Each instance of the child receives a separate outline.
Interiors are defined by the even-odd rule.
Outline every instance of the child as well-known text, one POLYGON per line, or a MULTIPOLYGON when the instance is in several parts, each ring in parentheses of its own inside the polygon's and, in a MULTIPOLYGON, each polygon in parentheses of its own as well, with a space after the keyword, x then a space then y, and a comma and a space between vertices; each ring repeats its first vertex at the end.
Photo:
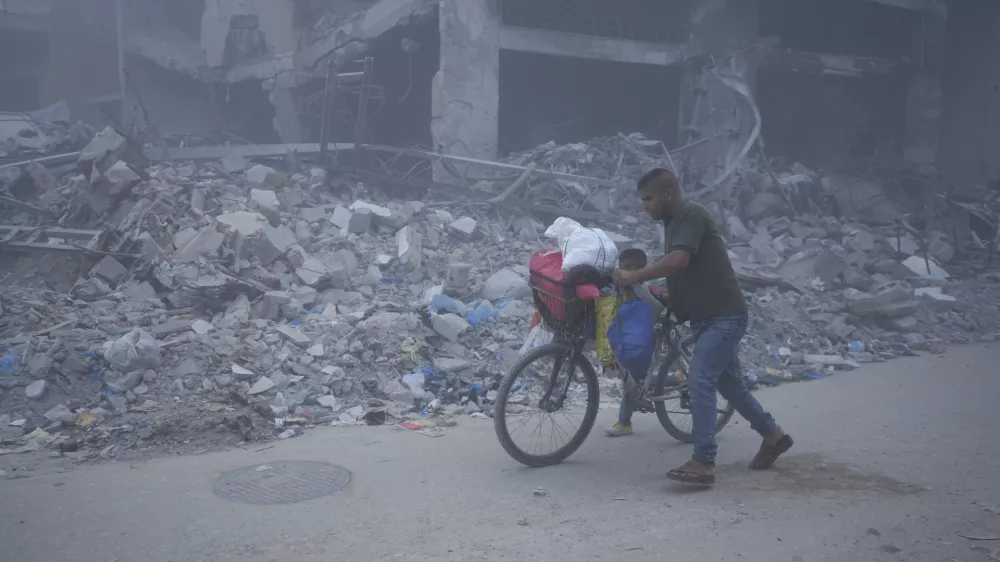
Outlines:
MULTIPOLYGON (((618 421, 610 428, 605 430, 607 435, 611 437, 619 437, 632 434, 631 418, 632 414, 632 404, 628 392, 623 383, 623 397, 619 412, 618 421)), ((630 271, 641 269, 647 265, 647 255, 641 249, 633 248, 621 252, 619 259, 619 269, 630 271)), ((651 293, 649 287, 641 284, 630 288, 636 296, 651 306, 654 312, 653 319, 658 318, 663 311, 664 307, 651 293)), ((641 380, 645 377, 646 373, 629 373, 634 379, 641 380)))

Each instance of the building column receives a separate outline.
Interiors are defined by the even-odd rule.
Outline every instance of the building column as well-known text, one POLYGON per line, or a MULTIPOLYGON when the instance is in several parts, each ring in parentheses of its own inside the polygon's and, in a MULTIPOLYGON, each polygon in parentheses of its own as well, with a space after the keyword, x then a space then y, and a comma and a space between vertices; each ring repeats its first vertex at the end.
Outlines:
MULTIPOLYGON (((696 57, 697 63, 685 69, 682 82, 679 145, 685 145, 706 139, 712 139, 686 151, 682 158, 697 168, 708 167, 718 162, 719 156, 727 153, 733 139, 726 131, 739 131, 744 139, 749 134, 753 124, 752 112, 741 96, 725 85, 708 70, 703 70, 705 64, 710 64, 712 59, 696 57)), ((760 53, 745 50, 757 42, 758 0, 706 0, 693 8, 689 46, 690 52, 714 56, 724 66, 744 75, 752 89, 755 82, 757 65, 761 57, 760 53), (731 56, 742 51, 741 55, 731 56)))
POLYGON ((433 81, 433 100, 431 130, 436 149, 443 153, 489 160, 497 159, 499 94, 499 38, 500 20, 496 0, 440 0, 439 11, 440 46, 440 68, 433 81))
POLYGON ((904 159, 908 162, 922 168, 936 167, 938 142, 941 128, 942 90, 942 77, 944 70, 946 31, 947 22, 944 16, 927 11, 923 14, 924 24, 921 31, 915 38, 914 45, 918 66, 908 80, 905 99, 906 109, 903 149, 904 159))
POLYGON ((282 143, 293 144, 304 142, 305 138, 299 117, 296 93, 294 86, 279 85, 275 80, 274 90, 269 93, 270 102, 275 107, 274 127, 282 143))

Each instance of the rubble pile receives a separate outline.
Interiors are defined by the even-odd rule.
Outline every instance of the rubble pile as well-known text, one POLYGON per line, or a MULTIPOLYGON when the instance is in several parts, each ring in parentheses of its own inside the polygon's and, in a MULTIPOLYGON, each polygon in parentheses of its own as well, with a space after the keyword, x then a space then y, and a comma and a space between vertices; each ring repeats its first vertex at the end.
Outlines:
MULTIPOLYGON (((76 201, 64 213, 84 226, 113 224, 105 250, 63 262, 74 282, 68 291, 20 288, 1 295, 0 334, 5 361, 0 377, 0 415, 5 415, 5 435, 21 448, 38 446, 22 441, 37 429, 107 455, 160 447, 201 449, 213 442, 226 443, 293 435, 314 424, 370 424, 414 418, 429 430, 457 414, 479 412, 498 378, 515 358, 531 317, 526 264, 532 245, 509 224, 481 220, 461 209, 430 208, 418 201, 391 201, 354 183, 348 188, 319 168, 292 175, 267 166, 234 161, 140 167, 130 160, 128 142, 108 129, 80 154, 81 175, 67 178, 56 191, 76 201), (353 191, 366 193, 365 199, 342 196, 353 191)), ((22 255, 17 263, 39 259, 22 255)))
POLYGON ((60 102, 50 107, 26 114, 22 113, 0 112, 0 164, 5 164, 9 160, 14 161, 74 150, 84 145, 93 135, 93 129, 82 123, 70 124, 69 109, 65 102, 60 102))
MULTIPOLYGON (((500 211, 466 200, 437 203, 388 198, 376 186, 318 168, 286 173, 284 165, 229 156, 217 161, 149 163, 132 142, 108 128, 79 153, 76 172, 60 178, 30 164, 17 181, 30 181, 32 199, 46 214, 8 208, 4 221, 17 226, 2 244, 21 243, 18 255, 4 255, 7 287, 0 297, 0 453, 56 448, 120 457, 156 450, 193 451, 219 445, 294 436, 310 426, 397 423, 436 436, 459 415, 488 415, 497 382, 518 357, 533 312, 526 265, 531 252, 549 244, 539 238, 549 214, 500 211), (96 245, 66 244, 66 236, 90 233, 96 245), (71 257, 40 256, 58 247, 71 257), (76 231, 51 228, 53 217, 76 231)), ((995 336, 1000 302, 1000 277, 957 259, 962 242, 939 232, 930 243, 896 227, 853 218, 801 212, 763 185, 746 182, 747 193, 725 200, 707 200, 724 229, 753 314, 743 356, 746 375, 762 384, 826 376, 831 370, 995 336)), ((633 135, 562 147, 548 145, 511 160, 549 170, 630 184, 665 155, 660 145, 633 135)), ((656 257, 657 228, 641 215, 632 195, 551 178, 528 184, 529 199, 557 201, 565 209, 590 208, 620 248, 639 245, 656 257)))

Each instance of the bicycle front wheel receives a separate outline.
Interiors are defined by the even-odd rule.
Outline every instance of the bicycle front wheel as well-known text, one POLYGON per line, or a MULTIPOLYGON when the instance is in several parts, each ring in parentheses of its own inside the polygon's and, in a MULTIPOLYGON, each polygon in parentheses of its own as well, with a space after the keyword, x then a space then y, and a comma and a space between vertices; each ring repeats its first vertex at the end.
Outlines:
POLYGON ((600 394, 596 372, 587 359, 580 354, 574 354, 570 345, 554 343, 536 348, 524 355, 501 382, 494 408, 494 426, 500 444, 509 455, 520 463, 533 467, 549 466, 560 463, 577 450, 592 429, 598 413, 600 394))

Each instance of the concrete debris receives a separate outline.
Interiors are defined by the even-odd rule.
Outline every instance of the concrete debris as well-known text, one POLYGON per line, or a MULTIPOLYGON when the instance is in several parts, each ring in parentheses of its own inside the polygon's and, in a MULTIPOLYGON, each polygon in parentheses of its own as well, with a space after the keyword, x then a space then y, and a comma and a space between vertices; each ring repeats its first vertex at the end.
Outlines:
POLYGON ((260 189, 268 190, 272 190, 282 185, 286 180, 285 174, 280 173, 273 169, 262 165, 255 165, 246 171, 246 177, 248 182, 260 189))
POLYGON ((531 295, 531 291, 526 279, 517 273, 510 269, 505 268, 499 271, 488 278, 485 283, 481 294, 483 298, 492 301, 496 301, 508 297, 515 299, 521 299, 531 295))
POLYGON ((452 342, 457 342, 462 334, 472 327, 464 318, 454 314, 448 313, 449 314, 435 315, 432 319, 432 326, 435 332, 452 342))
MULTIPOLYGON (((551 143, 485 169, 505 176, 456 191, 435 184, 387 189, 376 181, 311 171, 307 160, 289 172, 276 159, 268 166, 249 164, 256 147, 214 147, 212 159, 142 164, 122 136, 106 131, 80 160, 85 177, 48 170, 59 186, 28 202, 68 221, 66 228, 94 228, 104 242, 63 262, 40 254, 12 256, 6 270, 16 276, 0 295, 1 416, 25 420, 27 430, 58 424, 87 450, 123 458, 150 450, 199 450, 205 446, 274 439, 294 424, 296 435, 314 425, 419 422, 428 428, 457 415, 489 414, 497 380, 510 369, 527 334, 533 311, 526 264, 551 218, 565 214, 587 226, 606 229, 618 248, 641 247, 655 260, 662 253, 660 237, 632 196, 635 180, 663 157, 662 145, 635 134, 561 146, 551 143), (531 163, 538 165, 530 188, 491 203, 531 163)), ((711 200, 751 310, 752 324, 741 357, 755 385, 826 376, 838 369, 993 336, 1000 328, 1000 275, 966 260, 971 247, 959 234, 922 236, 925 225, 897 226, 898 209, 838 211, 843 180, 796 165, 776 171, 779 181, 748 163, 733 179, 733 197, 711 200)), ((6 206, 12 224, 38 224, 41 214, 6 206)), ((863 185, 868 192, 882 185, 874 177, 863 185)))
POLYGON ((469 217, 463 217, 451 223, 450 227, 452 231, 465 238, 468 239, 472 238, 476 231, 477 223, 475 220, 469 217))
POLYGON ((47 389, 47 382, 44 380, 37 380, 25 387, 25 394, 27 398, 34 400, 40 400, 44 395, 47 389))

